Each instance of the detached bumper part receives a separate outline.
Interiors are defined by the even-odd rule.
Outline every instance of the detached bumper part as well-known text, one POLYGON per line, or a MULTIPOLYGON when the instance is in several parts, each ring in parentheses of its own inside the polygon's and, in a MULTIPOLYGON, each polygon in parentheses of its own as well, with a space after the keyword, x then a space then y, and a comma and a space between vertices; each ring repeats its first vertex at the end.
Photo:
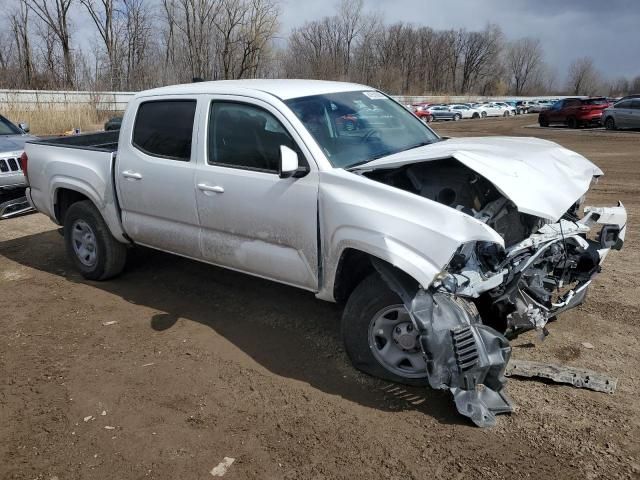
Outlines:
POLYGON ((433 389, 450 389, 459 413, 468 417, 479 427, 488 427, 496 424, 495 414, 508 413, 514 409, 504 389, 506 381, 504 374, 511 352, 511 347, 504 336, 490 327, 481 324, 473 304, 445 293, 432 293, 416 287, 411 282, 383 263, 375 261, 375 266, 389 286, 400 296, 420 333, 420 344, 426 359, 429 384, 433 389))

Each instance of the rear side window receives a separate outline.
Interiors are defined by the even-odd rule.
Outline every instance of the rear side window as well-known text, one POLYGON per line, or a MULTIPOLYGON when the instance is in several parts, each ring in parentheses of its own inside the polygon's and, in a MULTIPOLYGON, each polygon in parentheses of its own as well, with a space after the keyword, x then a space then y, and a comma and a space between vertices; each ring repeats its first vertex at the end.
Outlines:
POLYGON ((133 145, 148 155, 182 161, 190 161, 193 126, 197 100, 167 100, 144 102, 139 106, 133 131, 133 145))
POLYGON ((614 107, 617 109, 625 109, 632 108, 632 101, 630 100, 626 100, 616 103, 614 107))
POLYGON ((640 99, 638 100, 633 100, 632 105, 631 103, 631 108, 633 109, 640 110, 640 99))

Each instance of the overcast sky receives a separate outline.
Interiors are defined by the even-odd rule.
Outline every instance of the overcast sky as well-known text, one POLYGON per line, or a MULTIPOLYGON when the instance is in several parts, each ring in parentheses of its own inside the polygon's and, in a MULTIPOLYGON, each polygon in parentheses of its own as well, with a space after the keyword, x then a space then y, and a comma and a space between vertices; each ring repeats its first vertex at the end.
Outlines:
MULTIPOLYGON (((381 12, 384 19, 390 23, 402 21, 418 25, 426 25, 436 29, 482 29, 489 22, 497 24, 509 39, 527 36, 540 38, 548 64, 557 71, 560 78, 564 79, 568 63, 581 56, 591 56, 599 69, 609 78, 640 76, 640 0, 364 0, 366 9, 381 12)), ((286 34, 290 29, 307 21, 333 14, 333 0, 282 0, 282 33, 286 34)))

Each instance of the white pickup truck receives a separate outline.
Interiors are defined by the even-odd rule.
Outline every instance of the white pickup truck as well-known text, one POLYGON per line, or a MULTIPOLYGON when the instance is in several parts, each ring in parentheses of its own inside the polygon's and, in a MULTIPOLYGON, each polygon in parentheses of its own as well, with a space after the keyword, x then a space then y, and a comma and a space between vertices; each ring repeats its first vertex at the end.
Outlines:
POLYGON ((67 252, 78 270, 89 280, 104 280, 123 272, 128 246, 142 245, 309 290, 322 300, 345 302, 342 327, 346 350, 356 367, 381 378, 451 390, 458 410, 482 427, 495 424, 495 413, 512 411, 502 376, 510 355, 509 338, 532 328, 546 334, 545 324, 557 314, 581 303, 593 276, 611 248, 621 249, 626 229, 626 211, 622 205, 606 208, 582 207, 584 195, 602 171, 587 159, 554 143, 532 138, 441 138, 399 103, 371 87, 346 83, 294 80, 246 80, 196 83, 166 87, 139 93, 129 102, 120 131, 27 143, 22 165, 29 182, 28 197, 35 208, 63 226, 67 252))

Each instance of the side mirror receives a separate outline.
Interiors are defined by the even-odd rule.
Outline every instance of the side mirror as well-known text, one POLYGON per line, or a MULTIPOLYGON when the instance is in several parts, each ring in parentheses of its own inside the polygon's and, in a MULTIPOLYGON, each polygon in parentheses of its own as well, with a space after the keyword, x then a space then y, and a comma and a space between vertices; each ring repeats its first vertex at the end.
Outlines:
POLYGON ((25 133, 29 133, 30 132, 30 128, 28 123, 19 123, 18 125, 25 133))
POLYGON ((278 173, 280 178, 300 177, 308 174, 308 169, 304 167, 300 168, 299 163, 298 155, 294 150, 284 145, 280 145, 280 159, 278 173))

